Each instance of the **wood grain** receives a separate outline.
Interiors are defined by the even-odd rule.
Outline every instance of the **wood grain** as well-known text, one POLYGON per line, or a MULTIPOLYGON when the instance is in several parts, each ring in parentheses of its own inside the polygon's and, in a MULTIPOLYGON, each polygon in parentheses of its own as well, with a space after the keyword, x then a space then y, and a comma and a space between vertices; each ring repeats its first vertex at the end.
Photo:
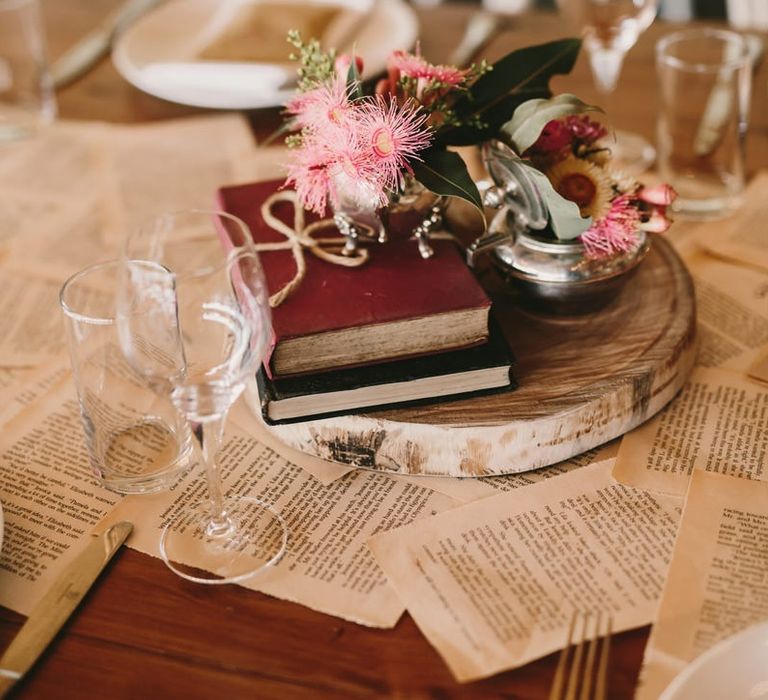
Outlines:
MULTIPOLYGON (((159 560, 130 550, 120 552, 63 631, 32 672, 14 691, 17 698, 186 698, 280 699, 357 698, 533 700, 546 699, 556 663, 555 655, 483 681, 462 685, 455 684, 444 664, 406 613, 393 631, 371 630, 234 586, 209 588, 188 583, 171 574, 159 560)), ((143 94, 120 79, 107 58, 93 72, 57 93, 61 118, 133 123, 180 117, 201 111, 165 102, 143 94)), ((645 33, 629 55, 621 79, 614 114, 618 125, 653 137, 655 109, 653 50, 656 39, 673 28, 658 22, 645 33)), ((51 55, 54 59, 123 0, 42 0, 51 55)), ((437 62, 446 61, 474 7, 449 4, 420 11, 423 54, 437 62)), ((613 700, 632 698, 649 629, 645 628, 618 635, 612 647, 608 696, 613 700)), ((486 56, 493 60, 514 47, 564 37, 568 32, 556 15, 534 14, 520 18, 490 45, 486 56)), ((763 62, 756 77, 747 155, 750 171, 768 164, 768 62, 763 62)), ((556 90, 573 92, 592 104, 599 99, 592 85, 586 58, 580 57, 573 75, 555 80, 556 90)), ((248 113, 256 135, 270 134, 279 120, 278 109, 248 113)), ((24 620, 21 616, 0 608, 0 644, 7 645, 24 620)))
POLYGON ((279 438, 292 446, 326 459, 391 472, 451 476, 475 476, 520 472, 561 461, 615 438, 651 417, 675 396, 693 367, 695 352, 695 302, 691 278, 678 256, 664 238, 657 238, 640 268, 609 306, 588 315, 556 318, 528 314, 517 303, 517 298, 498 283, 492 290, 493 309, 519 362, 514 371, 520 385, 516 391, 410 408, 360 414, 269 427, 279 438))

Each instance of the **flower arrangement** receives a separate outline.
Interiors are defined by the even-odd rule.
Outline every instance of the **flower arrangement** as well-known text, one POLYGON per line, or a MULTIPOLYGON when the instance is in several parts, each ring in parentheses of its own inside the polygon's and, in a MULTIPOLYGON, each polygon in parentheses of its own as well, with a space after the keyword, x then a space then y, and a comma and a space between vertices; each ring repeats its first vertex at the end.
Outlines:
POLYGON ((386 74, 367 95, 363 91, 361 59, 322 50, 315 39, 306 43, 293 31, 288 38, 296 50, 292 58, 300 62, 297 94, 286 104, 288 142, 293 154, 286 183, 294 188, 303 207, 322 215, 329 203, 335 207, 343 196, 385 207, 398 197, 412 178, 437 195, 460 197, 482 210, 483 201, 461 158, 449 147, 479 144, 496 137, 504 142, 531 176, 549 214, 548 231, 558 239, 580 238, 591 257, 611 256, 633 249, 637 229, 661 231, 669 225, 665 210, 675 193, 668 187, 647 188, 610 168, 610 141, 607 129, 584 114, 595 109, 569 94, 553 97, 548 84, 551 76, 570 72, 580 49, 580 40, 568 39, 514 51, 492 66, 483 62, 465 69, 429 63, 419 52, 396 51, 389 57, 386 74))
POLYGON ((589 118, 584 112, 596 109, 585 104, 572 95, 563 95, 546 100, 535 100, 518 108, 510 121, 501 127, 499 137, 521 158, 521 165, 534 168, 546 176, 546 180, 538 179, 536 183, 550 211, 550 228, 558 239, 577 238, 584 244, 588 257, 603 258, 632 251, 638 244, 638 231, 663 232, 671 225, 666 210, 676 196, 674 190, 667 184, 647 188, 631 177, 611 167, 610 134, 602 124, 589 118), (538 131, 542 121, 547 120, 543 127, 538 131), (563 115, 549 120, 553 114, 563 115))

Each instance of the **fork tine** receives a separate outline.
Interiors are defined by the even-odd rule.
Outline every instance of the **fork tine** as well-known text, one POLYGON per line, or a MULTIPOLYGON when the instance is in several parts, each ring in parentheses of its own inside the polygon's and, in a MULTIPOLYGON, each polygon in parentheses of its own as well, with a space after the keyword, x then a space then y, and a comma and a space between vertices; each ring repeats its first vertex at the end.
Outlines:
POLYGON ((593 613, 574 611, 569 628, 567 642, 560 655, 550 691, 549 700, 576 700, 578 694, 579 700, 605 700, 607 691, 607 678, 612 627, 612 617, 601 612, 593 613), (586 647, 586 659, 583 658, 586 647), (595 669, 597 659, 597 672, 595 669))
POLYGON ((564 684, 567 662, 572 646, 576 624, 578 617, 578 611, 574 610, 569 627, 566 646, 562 650, 559 657, 558 662, 549 697, 549 700, 560 700, 562 695, 564 684))
POLYGON ((612 630, 612 617, 608 615, 605 635, 602 642, 601 650, 597 674, 594 700, 605 700, 607 691, 607 678, 612 630))
POLYGON ((578 643, 575 648, 569 676, 567 689, 563 700, 576 700, 582 668, 582 659, 587 636, 587 627, 589 620, 589 613, 584 613, 582 617, 581 632, 578 643))
POLYGON ((589 636, 589 643, 586 661, 583 669, 581 690, 579 696, 580 700, 590 700, 590 695, 592 684, 593 671, 602 623, 602 613, 598 611, 595 617, 594 630, 589 636))

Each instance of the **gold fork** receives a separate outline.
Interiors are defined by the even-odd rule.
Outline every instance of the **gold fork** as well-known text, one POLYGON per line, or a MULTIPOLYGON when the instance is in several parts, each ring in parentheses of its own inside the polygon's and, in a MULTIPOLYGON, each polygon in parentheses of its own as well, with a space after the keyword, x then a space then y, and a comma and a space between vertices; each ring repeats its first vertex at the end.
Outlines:
POLYGON ((566 645, 560 655, 548 700, 605 700, 612 621, 611 616, 600 612, 594 613, 574 611, 570 625, 566 645), (595 661, 599 654, 596 672, 595 661), (583 657, 586 646, 586 659, 583 657))

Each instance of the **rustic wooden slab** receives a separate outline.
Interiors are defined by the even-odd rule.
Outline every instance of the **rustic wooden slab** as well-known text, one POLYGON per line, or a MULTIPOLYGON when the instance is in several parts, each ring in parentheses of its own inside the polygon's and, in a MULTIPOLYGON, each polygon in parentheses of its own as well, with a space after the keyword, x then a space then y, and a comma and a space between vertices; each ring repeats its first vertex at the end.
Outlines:
POLYGON ((300 450, 333 461, 391 472, 429 475, 474 476, 521 472, 561 461, 621 435, 654 415, 676 395, 692 368, 695 352, 696 318, 692 281, 683 263, 665 239, 657 238, 637 273, 608 307, 585 316, 556 319, 530 315, 516 306, 514 295, 503 289, 491 290, 496 314, 519 361, 514 371, 520 385, 517 391, 417 407, 388 410, 270 427, 281 440, 300 450))

